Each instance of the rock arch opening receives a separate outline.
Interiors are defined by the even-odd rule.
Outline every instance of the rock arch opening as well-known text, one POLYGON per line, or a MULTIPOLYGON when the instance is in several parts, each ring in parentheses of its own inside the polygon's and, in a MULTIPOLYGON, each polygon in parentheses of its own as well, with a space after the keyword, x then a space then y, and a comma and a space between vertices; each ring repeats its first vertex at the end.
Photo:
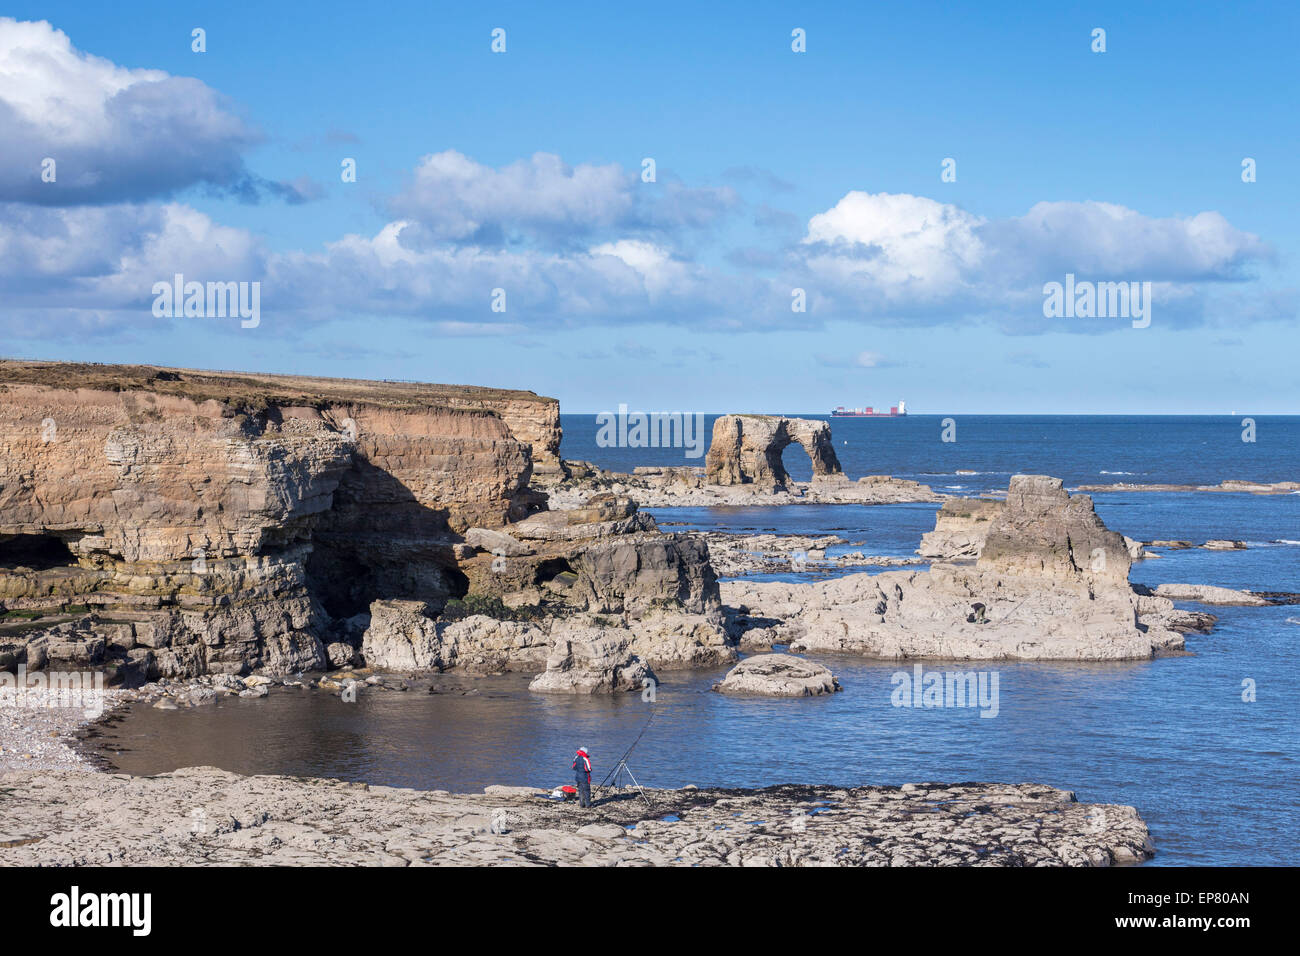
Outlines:
POLYGON ((784 465, 783 456, 789 445, 798 444, 808 456, 812 478, 843 474, 834 450, 829 424, 824 421, 760 415, 725 415, 715 421, 711 445, 706 460, 706 481, 711 484, 728 485, 752 484, 765 491, 783 488, 792 480, 784 465))

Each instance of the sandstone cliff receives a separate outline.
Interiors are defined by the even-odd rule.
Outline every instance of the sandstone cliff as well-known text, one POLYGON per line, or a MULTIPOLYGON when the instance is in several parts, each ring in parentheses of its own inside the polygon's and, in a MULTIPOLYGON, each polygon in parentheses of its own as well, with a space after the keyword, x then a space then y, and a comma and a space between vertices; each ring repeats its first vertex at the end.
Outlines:
MULTIPOLYGON (((490 595, 506 593, 489 569, 500 558, 463 537, 473 527, 488 535, 545 508, 546 497, 529 486, 534 468, 560 472, 558 404, 526 391, 86 364, 0 362, 0 611, 0 656, 36 668, 50 662, 103 663, 133 678, 324 668, 339 643, 360 645, 360 633, 344 623, 382 600, 428 601, 436 613, 448 600, 467 596, 479 580, 490 595)), ((520 569, 514 592, 574 574, 579 608, 637 612, 657 601, 688 610, 717 614, 717 588, 702 545, 658 532, 632 508, 617 543, 577 534, 560 543, 522 549, 538 559, 520 569)), ((563 605, 563 588, 546 593, 563 605)))

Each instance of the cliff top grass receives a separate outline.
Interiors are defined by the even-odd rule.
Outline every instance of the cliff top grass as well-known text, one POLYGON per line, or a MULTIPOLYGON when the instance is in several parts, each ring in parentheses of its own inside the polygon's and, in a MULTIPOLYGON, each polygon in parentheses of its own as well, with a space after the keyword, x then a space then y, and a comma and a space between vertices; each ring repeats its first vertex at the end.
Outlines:
POLYGON ((0 359, 0 385, 30 384, 63 389, 91 389, 111 391, 143 391, 182 397, 198 402, 213 400, 241 410, 260 410, 272 405, 321 406, 331 404, 351 403, 397 407, 456 407, 462 403, 509 401, 547 403, 555 400, 527 391, 474 386, 437 384, 402 381, 372 380, 172 368, 147 365, 121 365, 0 359))

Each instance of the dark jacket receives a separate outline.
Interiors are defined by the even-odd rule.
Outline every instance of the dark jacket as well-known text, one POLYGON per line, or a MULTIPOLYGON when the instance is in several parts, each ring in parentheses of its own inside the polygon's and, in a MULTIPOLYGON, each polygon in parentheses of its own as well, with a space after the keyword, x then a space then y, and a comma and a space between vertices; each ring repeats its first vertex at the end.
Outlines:
POLYGON ((591 765, 590 758, 582 751, 577 751, 571 768, 575 771, 575 778, 578 782, 582 782, 585 774, 585 781, 590 784, 591 770, 591 765))

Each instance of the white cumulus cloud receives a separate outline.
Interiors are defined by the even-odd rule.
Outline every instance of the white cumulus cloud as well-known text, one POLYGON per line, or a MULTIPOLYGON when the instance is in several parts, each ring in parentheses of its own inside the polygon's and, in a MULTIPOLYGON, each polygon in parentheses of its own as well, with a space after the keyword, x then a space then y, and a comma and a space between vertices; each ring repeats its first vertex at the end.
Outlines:
POLYGON ((129 69, 77 49, 66 34, 47 23, 0 19, 0 200, 50 205, 120 202, 167 196, 198 183, 251 201, 270 193, 295 202, 309 197, 299 185, 267 182, 249 173, 241 154, 261 136, 242 119, 224 97, 197 79, 173 76, 157 69, 129 69), (46 160, 53 160, 53 182, 42 178, 46 160))

